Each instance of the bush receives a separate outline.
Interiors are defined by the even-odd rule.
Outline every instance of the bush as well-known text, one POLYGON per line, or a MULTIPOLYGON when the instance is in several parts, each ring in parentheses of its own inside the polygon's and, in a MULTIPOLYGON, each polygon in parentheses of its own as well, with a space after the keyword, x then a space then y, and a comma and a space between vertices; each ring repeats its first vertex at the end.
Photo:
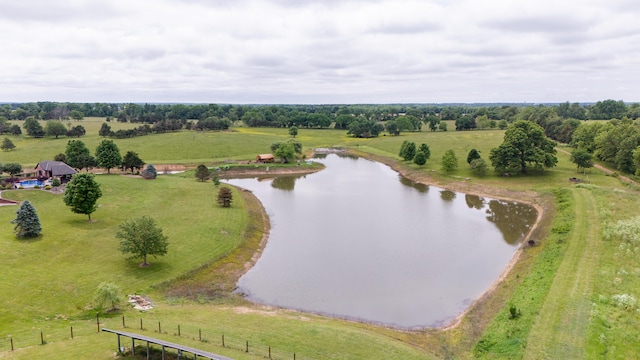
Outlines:
POLYGON ((515 305, 511 304, 509 307, 509 318, 512 319, 516 319, 521 316, 521 311, 515 305))
POLYGON ((225 207, 230 207, 232 202, 232 193, 230 189, 226 187, 223 187, 219 189, 217 201, 220 206, 225 207))
POLYGON ((473 174, 480 177, 484 177, 486 174, 488 170, 488 166, 483 158, 479 158, 471 161, 470 166, 471 169, 473 174))
POLYGON ((142 170, 141 176, 145 179, 155 179, 157 176, 157 172, 155 168, 152 164, 149 164, 143 172, 142 170))
POLYGON ((633 310, 635 307, 637 303, 637 299, 632 295, 626 294, 615 294, 617 295, 613 295, 611 299, 614 305, 625 310, 633 310))
POLYGON ((99 284, 99 285, 94 294, 94 300, 93 298, 94 307, 98 309, 105 309, 108 305, 107 311, 116 310, 123 299, 122 291, 121 291, 120 287, 115 284, 108 282, 103 282, 99 284))
POLYGON ((52 186, 56 187, 61 185, 61 183, 59 179, 58 178, 54 178, 52 181, 52 186))
POLYGON ((46 190, 50 190, 51 189, 51 185, 46 185, 45 188, 46 190))
POLYGON ((35 185, 34 188, 34 189, 38 189, 41 187, 39 185, 35 185))
POLYGON ((604 229, 602 233, 605 240, 618 239, 629 243, 634 244, 640 243, 640 216, 639 216, 626 220, 620 220, 615 223, 605 225, 604 229))

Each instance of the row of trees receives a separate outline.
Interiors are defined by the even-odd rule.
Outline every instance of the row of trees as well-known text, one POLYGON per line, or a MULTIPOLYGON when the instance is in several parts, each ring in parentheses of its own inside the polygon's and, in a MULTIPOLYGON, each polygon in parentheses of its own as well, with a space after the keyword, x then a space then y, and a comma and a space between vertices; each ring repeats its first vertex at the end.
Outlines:
MULTIPOLYGON (((55 120, 50 120, 46 121, 44 129, 38 120, 33 117, 29 117, 24 122, 23 127, 25 130, 27 135, 37 138, 48 136, 58 138, 59 136, 76 137, 80 137, 86 134, 85 128, 81 125, 71 126, 69 123, 68 129, 62 122, 55 120)), ((19 133, 12 131, 12 134, 18 135, 22 132, 19 133)))
POLYGON ((95 117, 107 117, 126 122, 154 123, 166 120, 201 120, 211 117, 215 117, 233 122, 241 120, 249 126, 287 127, 294 126, 311 128, 316 127, 329 127, 332 122, 337 122, 340 128, 346 128, 343 122, 346 118, 337 121, 340 115, 346 115, 351 117, 362 116, 368 120, 378 122, 391 120, 401 116, 413 116, 423 121, 432 114, 442 120, 457 120, 466 115, 474 119, 485 117, 489 120, 504 120, 510 122, 524 118, 522 112, 527 112, 537 108, 551 109, 561 119, 598 120, 620 119, 625 116, 636 120, 640 115, 640 103, 627 104, 622 101, 609 99, 590 104, 571 103, 567 102, 558 104, 542 105, 514 104, 436 104, 333 105, 270 105, 164 104, 67 103, 43 102, 0 105, 0 116, 13 120, 23 120, 31 116, 37 119, 55 119, 59 120, 70 119, 81 120, 84 116, 95 117))
POLYGON ((128 151, 123 158, 118 148, 114 141, 109 139, 103 139, 96 148, 94 158, 84 143, 80 140, 69 140, 64 154, 58 154, 54 159, 58 161, 64 161, 70 166, 79 170, 97 167, 104 168, 109 174, 111 169, 121 167, 124 169, 130 169, 132 173, 137 170, 141 170, 145 163, 140 158, 136 152, 128 151))
MULTIPOLYGON (((541 170, 555 166, 557 162, 555 146, 555 142, 547 138, 542 127, 530 121, 520 120, 510 125, 505 133, 503 143, 496 148, 491 149, 489 158, 496 172, 503 174, 524 174, 529 169, 541 170)), ((418 149, 414 142, 404 141, 401 146, 399 154, 405 161, 412 161, 420 166, 424 165, 430 156, 430 150, 427 144, 421 144, 418 149)), ((485 175, 487 168, 486 162, 481 158, 480 154, 476 149, 472 149, 467 156, 467 162, 476 175, 481 176, 485 175)), ((447 150, 442 159, 442 170, 448 173, 453 171, 459 166, 454 150, 447 150)))

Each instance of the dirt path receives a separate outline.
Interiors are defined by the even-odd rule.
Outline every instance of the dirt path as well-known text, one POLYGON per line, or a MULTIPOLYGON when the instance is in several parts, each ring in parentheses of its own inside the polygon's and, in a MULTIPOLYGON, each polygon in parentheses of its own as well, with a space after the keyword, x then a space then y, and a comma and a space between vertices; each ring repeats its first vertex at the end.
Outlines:
POLYGON ((575 223, 563 260, 557 272, 548 295, 532 327, 523 359, 580 359, 585 358, 585 339, 590 317, 593 281, 599 260, 601 243, 598 234, 599 214, 593 195, 587 190, 573 188, 573 193, 576 204, 575 223))
MULTIPOLYGON (((601 165, 593 163, 593 167, 605 173, 606 174, 611 175, 615 173, 616 172, 612 170, 605 167, 601 165)), ((633 180, 628 177, 622 175, 618 175, 619 178, 624 181, 631 184, 638 186, 640 186, 640 183, 637 182, 633 180)), ((566 154, 570 154, 569 152, 563 149, 559 149, 557 150, 566 154)))

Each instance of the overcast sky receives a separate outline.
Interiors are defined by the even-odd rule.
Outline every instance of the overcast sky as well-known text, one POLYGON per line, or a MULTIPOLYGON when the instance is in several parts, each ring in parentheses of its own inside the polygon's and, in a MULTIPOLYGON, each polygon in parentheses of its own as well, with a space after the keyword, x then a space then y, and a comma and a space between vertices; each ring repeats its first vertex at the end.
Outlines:
POLYGON ((292 0, 60 0, 24 0, 0 2, 0 102, 19 101, 257 103, 365 103, 588 102, 609 99, 640 102, 640 0, 506 0, 354 1, 334 0, 314 1, 292 0))

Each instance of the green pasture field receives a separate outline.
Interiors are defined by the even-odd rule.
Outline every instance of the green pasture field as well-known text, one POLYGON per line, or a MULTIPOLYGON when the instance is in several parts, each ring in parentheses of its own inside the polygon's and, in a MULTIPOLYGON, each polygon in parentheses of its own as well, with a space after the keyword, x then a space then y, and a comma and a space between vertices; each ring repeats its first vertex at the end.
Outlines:
MULTIPOLYGON (((344 130, 300 130, 296 138, 307 150, 318 147, 343 147, 385 163, 416 179, 440 186, 483 194, 523 199, 544 208, 546 216, 534 235, 538 246, 524 248, 518 263, 492 294, 473 306, 457 327, 447 330, 402 331, 255 305, 233 295, 216 298, 168 296, 167 287, 180 287, 189 279, 204 287, 210 286, 211 278, 202 274, 209 264, 241 262, 224 257, 242 245, 255 219, 247 199, 235 191, 233 208, 224 210, 215 205, 216 190, 211 182, 196 182, 192 172, 176 175, 162 175, 152 182, 118 175, 97 175, 104 192, 90 224, 84 216, 71 213, 59 195, 37 190, 3 191, 2 197, 17 200, 29 199, 38 211, 44 230, 42 238, 26 241, 15 239, 9 221, 15 217, 16 206, 0 207, 0 254, 0 304, 0 358, 23 359, 45 357, 55 352, 57 358, 112 358, 115 350, 115 335, 97 333, 95 311, 90 306, 94 290, 101 281, 114 281, 127 293, 142 293, 151 297, 157 307, 143 314, 126 307, 116 314, 102 315, 99 325, 122 330, 122 316, 126 317, 126 330, 212 351, 232 358, 245 359, 264 358, 267 346, 284 359, 295 352, 298 359, 334 359, 531 358, 598 358, 623 359, 640 358, 640 268, 637 261, 640 251, 616 239, 604 241, 600 232, 608 223, 637 216, 639 188, 594 169, 585 174, 577 173, 566 152, 558 152, 558 166, 542 173, 507 177, 489 172, 485 178, 475 177, 468 168, 465 157, 473 147, 488 161, 489 150, 501 144, 504 130, 430 132, 426 131, 367 139, 349 138, 344 130), (123 220, 148 214, 157 220, 171 240, 168 255, 152 259, 150 268, 139 268, 137 260, 126 260, 117 250, 116 230, 123 220), (396 155, 404 140, 429 144, 432 158, 422 167, 403 161, 396 155), (454 149, 460 167, 450 175, 440 172, 440 159, 447 149, 454 149), (637 303, 623 308, 615 299, 622 294, 635 296, 637 303), (509 318, 511 305, 521 313, 517 318, 509 318), (582 179, 582 184, 569 183, 570 176, 582 179), (252 345, 249 354, 243 351, 246 340, 252 345), (227 340, 226 348, 220 345, 222 333, 227 340), (40 331, 44 332, 45 345, 40 345, 40 331), (11 338, 17 350, 8 352, 11 338), (202 332, 205 341, 199 341, 197 332, 202 332), (176 336, 179 324, 183 335, 176 336), (70 326, 76 334, 71 340, 70 326), (145 330, 138 329, 142 319, 145 330)), ((257 154, 268 152, 270 144, 290 139, 286 129, 235 127, 225 132, 201 132, 185 131, 114 140, 122 153, 135 150, 146 163, 196 165, 200 163, 211 165, 228 160, 253 160, 257 154)), ((25 136, 9 136, 17 147, 14 151, 0 153, 0 163, 19 162, 26 168, 65 150, 67 139, 31 139, 25 136)), ((88 134, 80 139, 92 150, 102 140, 97 134, 103 119, 89 118, 81 122, 88 134)), ((112 129, 139 125, 111 122, 112 129)))

